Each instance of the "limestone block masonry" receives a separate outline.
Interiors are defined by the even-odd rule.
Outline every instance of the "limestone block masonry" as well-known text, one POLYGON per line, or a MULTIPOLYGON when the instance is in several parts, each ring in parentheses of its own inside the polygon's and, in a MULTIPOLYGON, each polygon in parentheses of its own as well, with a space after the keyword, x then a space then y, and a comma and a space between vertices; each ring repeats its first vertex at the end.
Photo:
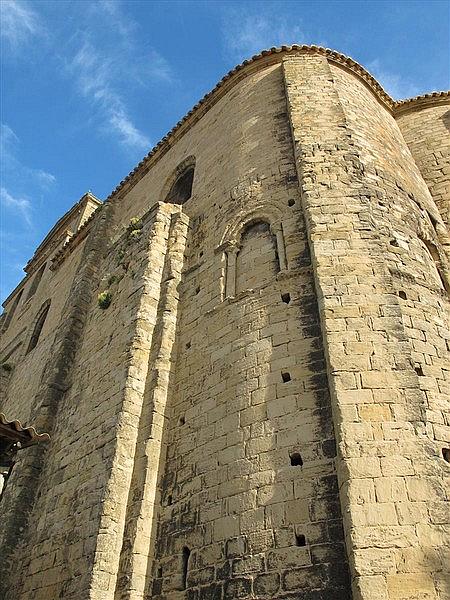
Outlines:
POLYGON ((7 600, 285 600, 446 600, 450 599, 449 549, 450 401, 450 218, 450 94, 441 92, 395 103, 360 65, 339 53, 314 46, 285 46, 265 51, 233 70, 155 147, 102 204, 89 192, 57 223, 26 266, 26 276, 5 302, 1 325, 1 412, 50 434, 52 441, 19 451, 0 499, 0 598, 7 600))

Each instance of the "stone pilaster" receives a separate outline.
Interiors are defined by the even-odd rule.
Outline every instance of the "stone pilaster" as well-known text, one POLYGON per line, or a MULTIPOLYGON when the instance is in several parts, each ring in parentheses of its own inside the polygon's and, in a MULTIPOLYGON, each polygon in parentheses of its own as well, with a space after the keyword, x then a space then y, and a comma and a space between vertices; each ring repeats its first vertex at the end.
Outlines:
POLYGON ((189 219, 184 213, 177 212, 172 215, 162 276, 160 298, 157 311, 156 322, 148 361, 150 366, 145 389, 142 411, 140 417, 133 471, 128 498, 126 521, 114 600, 142 600, 150 577, 148 571, 153 557, 156 529, 156 517, 161 495, 160 490, 164 470, 165 450, 164 432, 167 419, 167 404, 173 359, 179 295, 178 287, 180 283, 189 219))
MULTIPOLYGON (((115 588, 126 517, 127 503, 133 499, 130 488, 143 408, 144 394, 149 366, 154 331, 158 321, 161 286, 164 288, 163 278, 168 276, 165 266, 173 208, 170 204, 159 203, 143 219, 138 251, 132 258, 133 266, 135 270, 136 290, 128 307, 129 314, 132 315, 126 353, 126 376, 121 385, 122 400, 119 414, 117 418, 117 431, 108 479, 101 508, 90 586, 89 598, 99 600, 114 599, 115 588)), ((152 468, 156 467, 152 460, 152 468)))

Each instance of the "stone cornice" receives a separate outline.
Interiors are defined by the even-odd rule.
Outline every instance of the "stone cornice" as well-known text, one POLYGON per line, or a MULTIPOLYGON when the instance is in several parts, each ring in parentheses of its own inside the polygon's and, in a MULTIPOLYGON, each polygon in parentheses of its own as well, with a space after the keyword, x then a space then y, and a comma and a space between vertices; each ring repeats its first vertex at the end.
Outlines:
MULTIPOLYGON (((93 224, 95 215, 100 211, 97 210, 91 214, 88 218, 72 237, 57 251, 51 260, 50 270, 55 271, 68 255, 72 253, 75 249, 87 236, 93 224)), ((101 211, 101 206, 99 206, 99 207, 101 211)))
MULTIPOLYGON (((36 249, 33 256, 28 262, 24 268, 26 275, 12 291, 3 302, 1 306, 5 307, 16 294, 25 286, 32 276, 49 258, 55 247, 59 245, 64 238, 68 235, 69 231, 64 229, 69 224, 71 219, 75 216, 86 206, 87 202, 91 202, 98 207, 102 207, 102 202, 89 191, 82 196, 78 202, 74 205, 59 219, 36 249)), ((73 249, 86 235, 91 222, 96 211, 94 211, 87 219, 56 254, 52 262, 51 271, 55 269, 73 249)))
POLYGON ((337 65, 352 73, 364 82, 391 114, 396 115, 397 111, 413 110, 422 107, 423 103, 450 102, 450 92, 436 92, 401 101, 394 101, 385 91, 375 78, 361 65, 349 57, 336 51, 313 45, 294 45, 288 46, 275 47, 265 50, 240 64, 226 74, 213 89, 202 98, 160 141, 128 175, 119 184, 108 197, 107 202, 122 196, 141 179, 160 158, 215 104, 233 87, 240 81, 251 74, 271 65, 279 63, 291 56, 304 55, 316 55, 325 57, 329 62, 337 65))
POLYGON ((445 105, 450 104, 450 91, 444 91, 440 92, 434 92, 395 102, 395 108, 394 115, 396 118, 408 112, 416 111, 440 105, 445 105))

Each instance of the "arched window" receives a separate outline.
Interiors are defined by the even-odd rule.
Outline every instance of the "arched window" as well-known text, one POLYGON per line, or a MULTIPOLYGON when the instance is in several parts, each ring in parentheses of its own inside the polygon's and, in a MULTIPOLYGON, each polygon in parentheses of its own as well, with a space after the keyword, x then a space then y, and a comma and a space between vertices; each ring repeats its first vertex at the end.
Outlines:
POLYGON ((182 205, 191 198, 195 167, 195 163, 190 160, 188 164, 182 163, 177 169, 178 175, 172 185, 164 201, 174 204, 182 205))
POLYGON ((31 283, 27 297, 27 300, 32 297, 35 293, 38 287, 41 280, 46 267, 46 263, 44 263, 34 277, 31 283))
POLYGON ((27 353, 28 353, 36 347, 50 307, 50 301, 47 301, 41 308, 41 309, 36 320, 33 332, 28 346, 27 353))
POLYGON ((428 252, 429 258, 431 259, 432 269, 432 274, 437 284, 443 286, 443 288, 449 291, 449 287, 441 269, 441 263, 439 253, 437 247, 433 243, 426 239, 421 239, 424 245, 428 252))
POLYGON ((22 289, 17 295, 14 300, 11 304, 11 308, 6 312, 5 318, 2 329, 3 332, 6 331, 10 324, 14 314, 20 302, 23 293, 22 289))

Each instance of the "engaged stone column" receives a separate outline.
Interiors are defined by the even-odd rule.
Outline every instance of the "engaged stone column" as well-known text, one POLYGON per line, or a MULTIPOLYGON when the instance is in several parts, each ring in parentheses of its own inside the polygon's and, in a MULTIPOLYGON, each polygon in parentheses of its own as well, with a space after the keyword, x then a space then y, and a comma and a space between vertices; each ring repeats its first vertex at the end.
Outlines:
POLYGON ((285 248, 284 241, 284 236, 281 222, 277 223, 271 224, 271 229, 272 233, 276 236, 277 247, 277 251, 279 260, 280 271, 287 270, 287 264, 285 248))
POLYGON ((236 267, 237 255, 239 251, 239 247, 235 245, 230 244, 225 250, 227 261, 226 283, 225 290, 225 298, 234 298, 236 291, 236 267))

